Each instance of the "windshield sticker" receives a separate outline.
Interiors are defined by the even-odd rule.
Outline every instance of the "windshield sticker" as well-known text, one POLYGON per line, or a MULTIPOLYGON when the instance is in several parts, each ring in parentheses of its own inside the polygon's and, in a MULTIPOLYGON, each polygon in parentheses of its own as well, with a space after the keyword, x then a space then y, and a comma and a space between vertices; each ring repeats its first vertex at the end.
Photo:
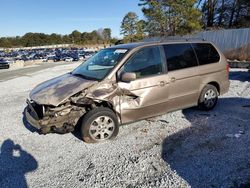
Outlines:
POLYGON ((127 51, 127 49, 118 49, 113 52, 115 53, 126 53, 127 51))

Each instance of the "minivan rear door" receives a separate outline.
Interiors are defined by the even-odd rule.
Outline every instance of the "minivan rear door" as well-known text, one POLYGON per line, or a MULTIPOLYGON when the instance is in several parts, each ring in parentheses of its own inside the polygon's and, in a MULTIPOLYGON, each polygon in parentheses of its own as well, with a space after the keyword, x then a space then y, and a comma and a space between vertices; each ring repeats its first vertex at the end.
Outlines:
POLYGON ((198 70, 198 64, 197 60, 196 55, 192 47, 189 43, 175 43, 163 45, 167 63, 167 70, 169 79, 170 79, 168 95, 168 107, 170 111, 175 110, 193 106, 197 104, 199 95, 200 76, 198 70))

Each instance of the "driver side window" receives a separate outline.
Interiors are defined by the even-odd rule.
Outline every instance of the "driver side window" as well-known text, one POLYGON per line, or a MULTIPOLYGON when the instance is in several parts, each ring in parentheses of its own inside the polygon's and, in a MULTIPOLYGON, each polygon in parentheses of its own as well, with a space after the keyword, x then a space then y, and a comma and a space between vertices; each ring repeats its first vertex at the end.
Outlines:
POLYGON ((136 79, 141 78, 153 75, 157 75, 162 73, 163 71, 163 67, 160 50, 159 47, 155 46, 151 47, 147 47, 140 50, 133 55, 132 58, 130 58, 124 66, 121 73, 131 72, 136 73, 136 79))

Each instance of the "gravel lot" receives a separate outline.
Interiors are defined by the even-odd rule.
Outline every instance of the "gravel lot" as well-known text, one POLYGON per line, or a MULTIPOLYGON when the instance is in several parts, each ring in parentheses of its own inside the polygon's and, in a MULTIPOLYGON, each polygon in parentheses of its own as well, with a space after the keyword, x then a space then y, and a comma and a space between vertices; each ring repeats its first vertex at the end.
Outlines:
POLYGON ((23 124, 23 117, 22 113, 26 105, 25 101, 30 91, 34 86, 43 81, 72 70, 78 64, 69 64, 45 69, 38 72, 26 74, 16 78, 0 82, 0 142, 1 146, 0 161, 0 187, 124 187, 237 187, 250 186, 250 74, 242 69, 231 69, 231 84, 230 91, 225 95, 221 97, 217 106, 213 111, 203 112, 193 108, 170 113, 159 117, 130 124, 121 127, 119 135, 114 141, 97 144, 86 144, 70 133, 63 135, 54 134, 44 135, 39 135, 23 124))

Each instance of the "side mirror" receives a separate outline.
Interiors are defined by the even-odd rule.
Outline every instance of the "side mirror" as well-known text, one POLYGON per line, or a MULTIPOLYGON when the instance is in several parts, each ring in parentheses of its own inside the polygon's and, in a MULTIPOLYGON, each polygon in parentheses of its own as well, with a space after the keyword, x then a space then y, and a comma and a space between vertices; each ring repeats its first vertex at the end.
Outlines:
POLYGON ((126 82, 130 82, 135 80, 136 78, 136 73, 132 72, 126 72, 128 73, 123 73, 121 77, 121 81, 126 82))

